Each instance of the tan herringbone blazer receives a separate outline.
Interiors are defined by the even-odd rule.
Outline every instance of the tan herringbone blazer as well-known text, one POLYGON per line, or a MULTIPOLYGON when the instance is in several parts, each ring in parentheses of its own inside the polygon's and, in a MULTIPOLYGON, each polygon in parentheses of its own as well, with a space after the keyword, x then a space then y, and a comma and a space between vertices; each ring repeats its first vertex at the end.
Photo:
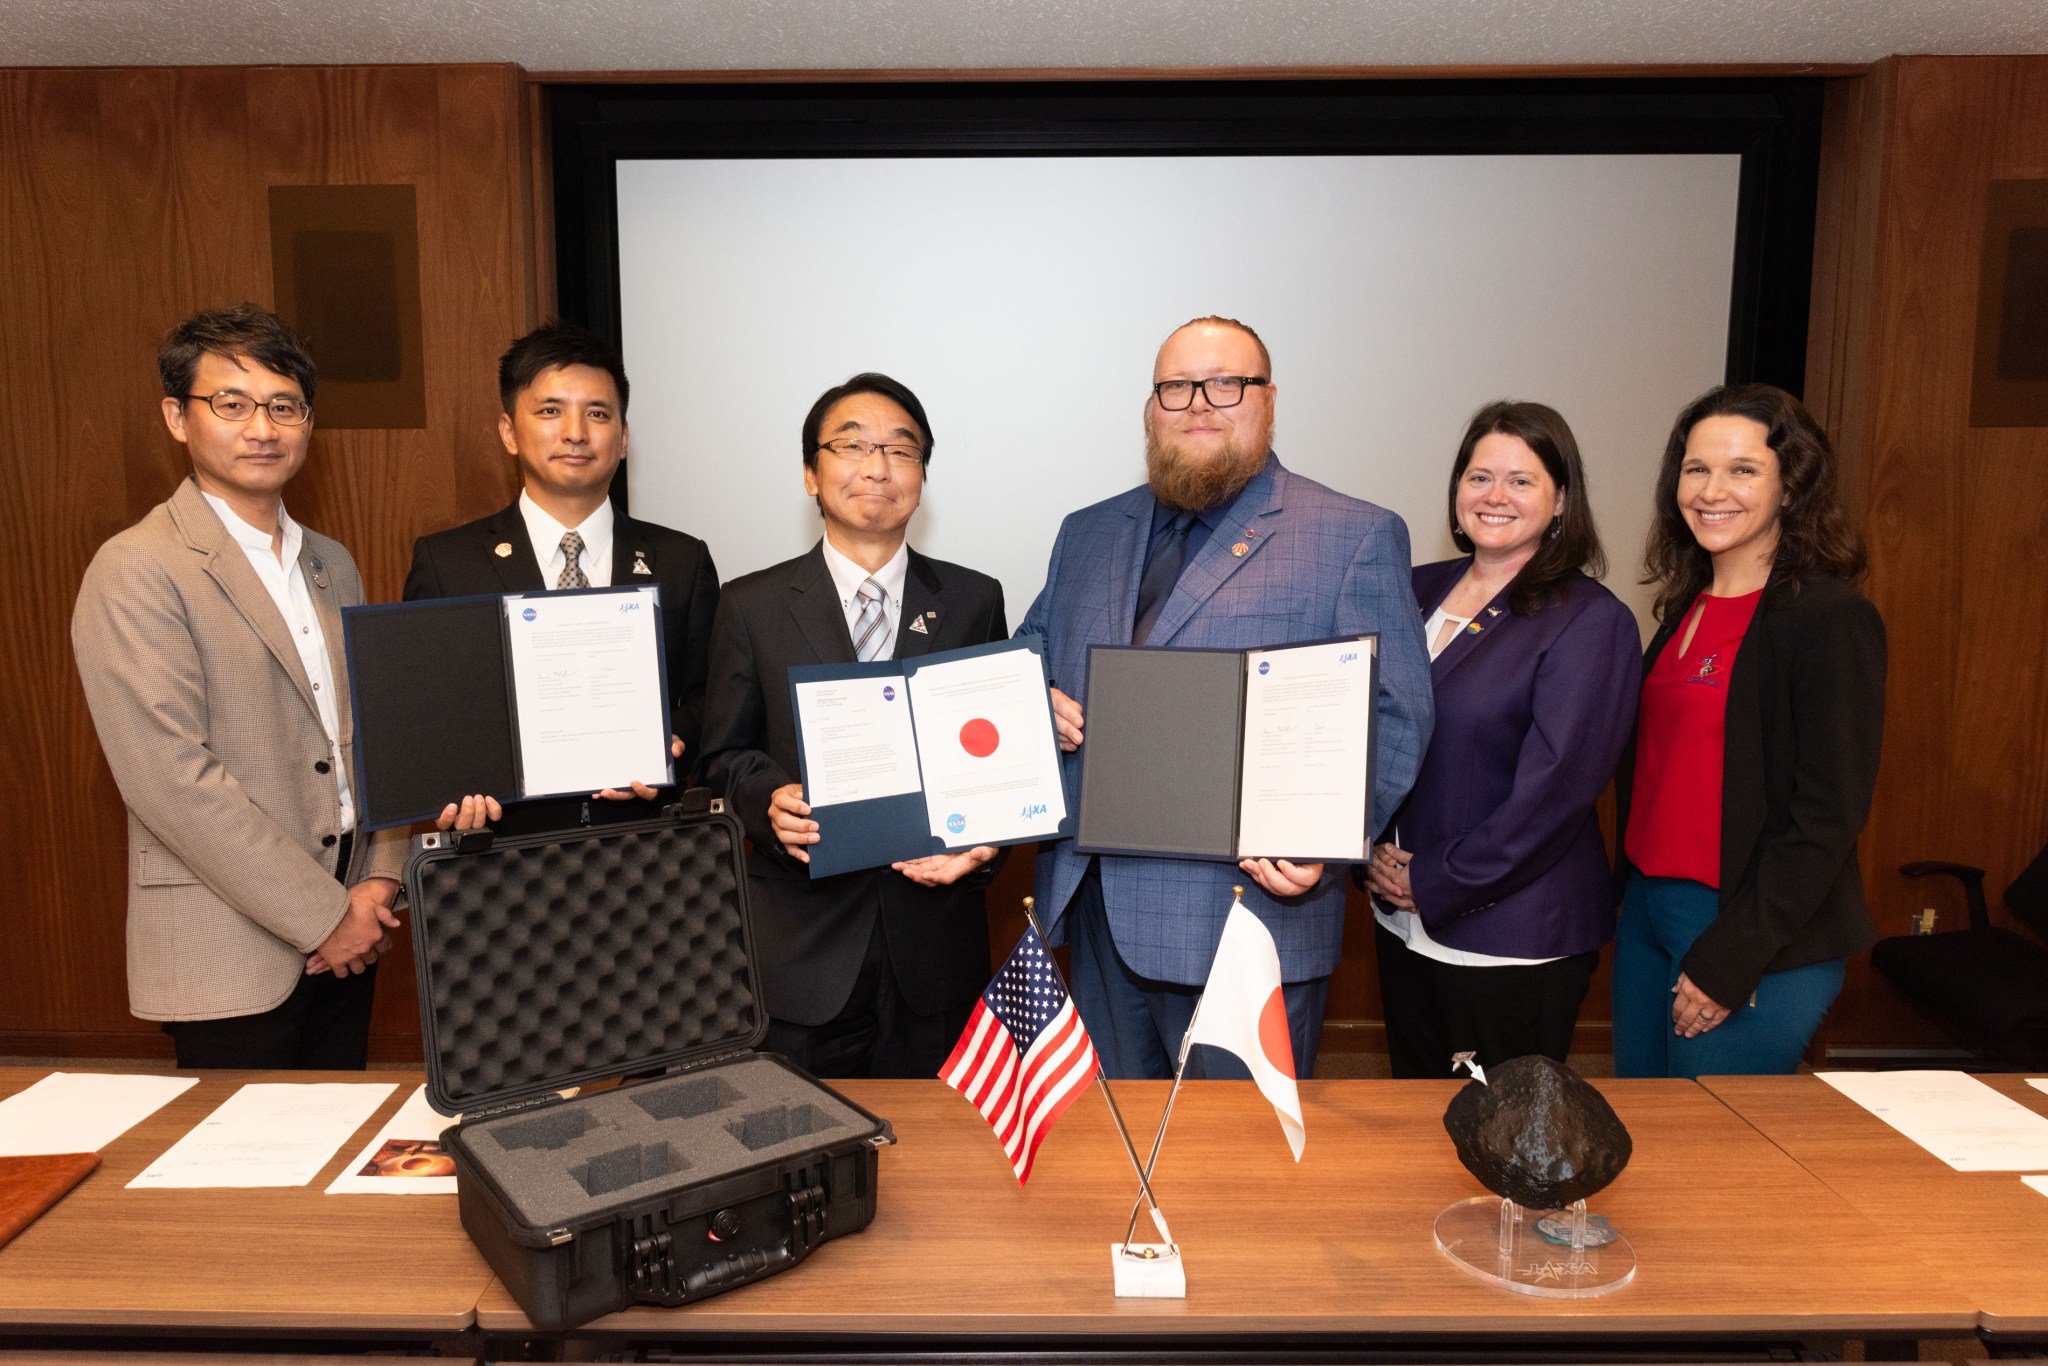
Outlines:
MULTIPOLYGON (((86 572, 71 630, 79 671, 100 741, 129 812, 128 972, 131 1012, 144 1019, 210 1019, 258 1013, 282 1003, 303 974, 305 956, 340 923, 348 895, 331 871, 341 812, 330 765, 354 757, 340 609, 364 600, 359 571, 341 544, 307 530, 299 559, 330 653, 341 734, 336 755, 321 724, 310 685, 281 615, 248 561, 190 477, 171 498, 102 546, 86 572)), ((406 848, 403 830, 357 840, 347 880, 400 875, 406 848)))

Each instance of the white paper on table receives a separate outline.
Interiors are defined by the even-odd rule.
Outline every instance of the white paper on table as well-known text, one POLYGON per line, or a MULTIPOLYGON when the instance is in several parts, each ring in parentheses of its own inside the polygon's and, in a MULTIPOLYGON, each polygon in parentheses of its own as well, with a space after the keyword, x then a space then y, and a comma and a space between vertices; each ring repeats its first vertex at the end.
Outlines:
POLYGON ((245 1085, 128 1184, 130 1188, 249 1187, 306 1185, 396 1088, 396 1083, 254 1083, 245 1085))
POLYGON ((1823 1072, 1816 1076, 1958 1171, 2048 1171, 2048 1117, 2038 1114, 1959 1070, 1823 1072))
POLYGON ((422 1084, 378 1131, 360 1153, 327 1188, 326 1194, 454 1194, 457 1188, 451 1160, 442 1149, 439 1141, 443 1130, 457 1123, 460 1117, 443 1117, 427 1102, 426 1087, 422 1084))
POLYGON ((2028 1078, 2028 1085, 2048 1093, 2048 1078, 2028 1078))
POLYGON ((1355 860, 1366 857, 1370 747, 1376 700, 1371 671, 1372 641, 1350 640, 1247 651, 1247 662, 1238 847, 1239 856, 1355 860))
POLYGON ((659 636, 659 589, 646 587, 585 593, 521 595, 504 600, 523 796, 540 796, 628 788, 634 780, 657 786, 670 782, 669 747, 670 713, 662 687, 659 636))
POLYGON ((2031 1175, 2021 1177, 2023 1183, 2043 1195, 2048 1197, 2048 1175, 2031 1175))
POLYGON ((905 680, 899 673, 796 684, 794 688, 798 726, 803 742, 805 801, 814 808, 916 792, 921 786, 919 759, 905 680))
POLYGON ((930 834, 951 846, 978 844, 1051 835, 1066 816, 1063 784, 1042 656, 1027 648, 1010 648, 920 667, 909 679, 923 769, 930 834))
POLYGON ((54 1072, 0 1103, 0 1156, 10 1156, 98 1151, 199 1081, 196 1077, 54 1072))

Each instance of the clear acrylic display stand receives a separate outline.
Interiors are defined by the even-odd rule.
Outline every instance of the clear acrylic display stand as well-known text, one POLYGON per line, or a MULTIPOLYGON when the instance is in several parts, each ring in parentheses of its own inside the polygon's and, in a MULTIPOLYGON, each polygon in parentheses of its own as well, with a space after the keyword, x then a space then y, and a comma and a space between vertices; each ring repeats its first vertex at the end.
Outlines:
POLYGON ((1504 1198, 1488 1195, 1461 1200, 1441 1212, 1434 1227, 1437 1246, 1456 1265, 1485 1281, 1516 1293, 1559 1298, 1593 1297, 1617 1291, 1632 1282, 1637 1260, 1628 1240, 1601 1221, 1590 1223, 1584 1200, 1547 1219, 1504 1198), (1553 1242, 1538 1229, 1539 1220, 1557 1229, 1565 1241, 1553 1242))

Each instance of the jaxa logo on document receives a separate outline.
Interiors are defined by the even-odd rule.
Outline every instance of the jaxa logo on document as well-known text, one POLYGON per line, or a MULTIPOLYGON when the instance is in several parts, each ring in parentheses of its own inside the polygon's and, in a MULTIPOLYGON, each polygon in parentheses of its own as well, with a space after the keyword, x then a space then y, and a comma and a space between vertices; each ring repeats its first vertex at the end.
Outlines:
POLYGON ((1028 819, 1049 814, 1048 805, 1044 803, 1026 804, 1020 811, 1020 819, 1028 819))
POLYGON ((1341 653, 1337 661, 1340 666, 1352 663, 1357 662, 1360 654, 1356 651, 1341 653))

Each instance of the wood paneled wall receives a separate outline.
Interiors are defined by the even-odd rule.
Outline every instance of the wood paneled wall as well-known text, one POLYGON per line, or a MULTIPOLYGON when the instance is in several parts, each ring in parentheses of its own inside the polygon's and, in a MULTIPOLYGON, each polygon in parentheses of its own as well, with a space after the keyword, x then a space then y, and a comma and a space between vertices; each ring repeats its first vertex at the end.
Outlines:
MULTIPOLYGON (((0 773, 14 873, 0 977, 0 1053, 163 1055, 161 1035, 126 1013, 123 943, 124 821, 73 672, 67 622, 78 579, 97 545, 166 496, 185 466, 157 417, 153 349, 169 324, 200 307, 272 296, 265 204, 269 184, 408 183, 417 186, 429 413, 426 430, 316 433, 310 466, 288 495, 294 514, 351 546, 377 599, 396 597, 413 538, 502 506, 515 482, 494 436, 493 362, 507 340, 537 319, 548 277, 545 224, 535 224, 539 91, 510 67, 0 71, 0 421, 8 477, 0 481, 0 634, 0 773)), ((1997 891, 2048 838, 2048 571, 2048 429, 1970 429, 1968 396, 1985 183, 1994 178, 2048 177, 2048 58, 1905 58, 1835 83, 1827 112, 1808 397, 1837 440, 1873 542, 1871 590, 1891 629, 1892 657, 1885 767, 1862 858, 1882 933, 1898 933, 1923 903, 1959 924, 1961 905, 1896 877, 1897 863, 1922 856, 1981 863, 1997 891)), ((1328 1048, 1380 1047, 1369 915, 1355 899, 1345 960, 1333 985, 1328 1048)), ((1824 1037, 1835 1048, 1939 1040, 1858 963, 1824 1037)), ((386 964, 373 1049, 382 1057, 418 1056, 409 958, 386 964)), ((997 944, 1014 942, 1030 861, 1015 858, 991 897, 997 944)), ((1583 1011, 1582 1045, 1605 1045, 1605 972, 1583 1011)))
MULTIPOLYGON (((1880 934, 1906 934, 1912 913, 1931 905, 1945 930, 1965 924, 1961 900, 1950 885, 1908 883, 1896 870, 1906 860, 1940 857, 1985 867, 1996 919, 2003 888, 2048 840, 2048 455, 2048 428, 1971 428, 1969 410, 1985 201, 1991 179, 2048 179, 2048 58, 1889 58, 1867 76, 1836 83, 1826 112, 1824 175, 1807 398, 1836 439, 1871 542, 1869 593, 1887 621, 1890 649, 1885 750, 1875 807, 1860 850, 1880 934)), ((1858 960, 1824 1034, 1828 1048, 1944 1043, 1944 1037, 1858 960)))
MULTIPOLYGON (((292 514, 351 548, 374 601, 397 596, 415 537, 504 505, 516 483, 495 434, 495 357, 533 319, 529 171, 520 73, 513 66, 465 67, 0 70, 0 463, 0 639, 0 791, 8 795, 8 951, 0 957, 0 1053, 168 1055, 160 1032, 127 1014, 124 945, 125 825, 118 795, 93 733, 73 666, 67 627, 76 587, 97 546, 167 496, 188 466, 159 416, 154 350, 169 326, 195 310, 244 300, 273 303, 266 198, 270 184, 409 184, 416 186, 429 425, 423 430, 317 432, 307 470, 286 493, 292 514)), ((418 1056, 409 958, 387 959, 378 1020, 379 1052, 418 1056)))

